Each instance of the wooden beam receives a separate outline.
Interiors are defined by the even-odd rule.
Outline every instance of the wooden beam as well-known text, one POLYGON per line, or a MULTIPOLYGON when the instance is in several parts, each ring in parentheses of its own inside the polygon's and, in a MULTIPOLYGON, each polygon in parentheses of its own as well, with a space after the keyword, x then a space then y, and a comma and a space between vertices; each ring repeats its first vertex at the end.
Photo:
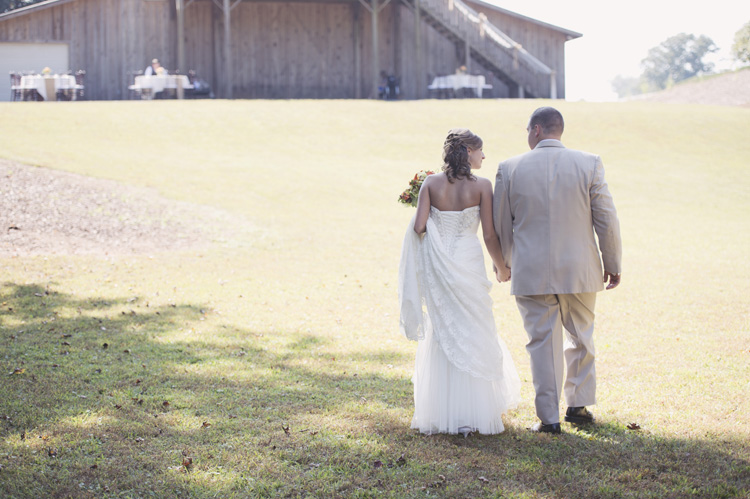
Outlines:
POLYGON ((225 86, 225 98, 232 99, 233 87, 233 71, 231 61, 231 13, 230 0, 223 0, 224 26, 224 64, 225 86))
POLYGON ((465 49, 464 58, 464 64, 466 68, 466 73, 469 74, 471 73, 471 56, 470 52, 471 48, 468 38, 464 40, 464 51, 465 49))
POLYGON ((420 31, 421 24, 420 5, 419 6, 420 0, 414 0, 414 14, 415 24, 414 28, 415 36, 415 86, 416 90, 415 94, 415 98, 418 99, 422 98, 424 82, 422 68, 421 32, 420 31))
POLYGON ((373 99, 377 99, 378 95, 379 71, 379 50, 378 27, 378 19, 379 15, 378 0, 371 0, 371 18, 372 40, 372 87, 370 97, 373 99))
POLYGON ((550 75, 550 98, 552 99, 556 99, 558 98, 557 93, 556 72, 557 71, 553 70, 552 71, 550 75))
POLYGON ((187 71, 185 55, 185 16, 184 11, 185 7, 184 0, 176 0, 177 22, 177 62, 178 68, 183 74, 187 74, 187 71))
POLYGON ((362 99, 362 88, 361 81, 362 81, 360 39, 360 16, 361 8, 358 3, 352 3, 353 19, 353 32, 354 54, 354 95, 356 99, 362 99))

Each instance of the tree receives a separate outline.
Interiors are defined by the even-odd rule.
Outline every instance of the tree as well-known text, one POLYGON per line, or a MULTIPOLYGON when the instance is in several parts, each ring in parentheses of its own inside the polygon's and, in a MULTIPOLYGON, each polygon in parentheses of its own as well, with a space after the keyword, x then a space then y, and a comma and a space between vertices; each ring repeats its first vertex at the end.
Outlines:
POLYGON ((705 56, 718 50, 713 41, 705 35, 698 36, 691 34, 682 33, 669 38, 656 47, 649 50, 647 57, 642 60, 641 65, 643 69, 642 78, 651 90, 664 89, 673 84, 698 75, 709 73, 713 70, 713 64, 704 62, 705 56))
POLYGON ((743 63, 750 63, 750 22, 747 22, 742 28, 735 33, 734 42, 732 48, 732 52, 736 60, 743 63))
POLYGON ((635 77, 630 77, 618 75, 611 81, 612 88, 619 98, 631 97, 643 93, 641 78, 635 77))

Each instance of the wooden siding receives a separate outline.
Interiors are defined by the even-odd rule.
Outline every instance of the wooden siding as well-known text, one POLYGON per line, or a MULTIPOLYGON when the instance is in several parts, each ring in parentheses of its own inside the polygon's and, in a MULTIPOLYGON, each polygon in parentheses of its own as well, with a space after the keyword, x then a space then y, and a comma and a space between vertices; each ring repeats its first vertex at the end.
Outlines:
MULTIPOLYGON (((195 0, 185 10, 185 48, 186 68, 177 68, 177 20, 174 0, 73 0, 0 20, 0 42, 66 42, 70 51, 70 70, 87 70, 86 94, 89 99, 127 99, 127 86, 132 82, 131 71, 144 69, 152 58, 158 58, 169 71, 193 69, 211 85, 217 96, 226 95, 223 46, 224 26, 222 10, 210 0, 195 0)), ((325 2, 290 2, 267 0, 240 2, 231 12, 231 62, 233 74, 232 95, 237 98, 344 98, 369 97, 373 92, 371 13, 357 1, 325 2)), ((379 40, 378 68, 401 79, 402 98, 429 97, 426 88, 434 76, 453 73, 464 61, 464 50, 424 22, 420 26, 423 70, 417 75, 414 12, 398 0, 393 0, 378 14, 379 40)), ((558 71, 558 96, 564 96, 564 50, 565 34, 488 9, 477 4, 470 4, 543 62, 558 71)), ((487 94, 496 97, 509 97, 509 89, 489 71, 472 60, 471 73, 484 75, 494 88, 487 94)))
POLYGON ((471 1, 465 0, 471 8, 486 15, 489 21, 515 41, 520 44, 530 53, 550 68, 557 72, 556 81, 558 98, 565 98, 565 84, 564 71, 565 65, 564 44, 568 38, 566 34, 546 26, 526 21, 471 1))

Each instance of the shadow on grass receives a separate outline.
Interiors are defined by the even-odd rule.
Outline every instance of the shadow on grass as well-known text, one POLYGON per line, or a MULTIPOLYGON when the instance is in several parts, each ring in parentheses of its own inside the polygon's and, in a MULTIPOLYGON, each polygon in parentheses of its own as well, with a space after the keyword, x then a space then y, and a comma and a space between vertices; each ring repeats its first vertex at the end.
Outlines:
POLYGON ((566 434, 554 438, 511 426, 500 436, 421 436, 408 428, 412 404, 411 380, 389 370, 390 364, 408 365, 412 360, 396 350, 351 353, 324 337, 281 331, 252 331, 222 324, 204 303, 152 306, 142 297, 88 300, 40 286, 5 283, 1 293, 0 363, 5 370, 0 388, 0 452, 2 461, 0 495, 7 497, 100 497, 104 496, 207 497, 425 497, 490 497, 504 495, 528 497, 680 497, 684 496, 731 497, 747 495, 750 472, 746 440, 666 438, 605 423, 579 429, 566 425, 566 434))

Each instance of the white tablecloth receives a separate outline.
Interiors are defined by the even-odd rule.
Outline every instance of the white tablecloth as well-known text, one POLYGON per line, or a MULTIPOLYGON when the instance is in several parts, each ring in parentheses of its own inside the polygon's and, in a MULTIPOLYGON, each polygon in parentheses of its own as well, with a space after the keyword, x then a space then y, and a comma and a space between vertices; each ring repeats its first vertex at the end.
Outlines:
POLYGON ((74 75, 59 75, 55 74, 46 76, 42 75, 32 75, 22 76, 21 81, 21 87, 25 90, 35 89, 45 100, 56 100, 55 92, 62 89, 73 90, 77 87, 74 75), (48 96, 48 88, 52 94, 48 96))
POLYGON ((193 88, 186 75, 144 75, 135 77, 134 88, 142 90, 151 90, 153 94, 164 91, 166 89, 184 89, 193 88))
POLYGON ((434 78, 433 82, 427 88, 431 90, 442 90, 451 89, 455 91, 465 88, 473 89, 478 97, 481 98, 484 89, 491 89, 492 85, 487 84, 484 75, 477 75, 455 74, 453 75, 439 76, 434 78))

